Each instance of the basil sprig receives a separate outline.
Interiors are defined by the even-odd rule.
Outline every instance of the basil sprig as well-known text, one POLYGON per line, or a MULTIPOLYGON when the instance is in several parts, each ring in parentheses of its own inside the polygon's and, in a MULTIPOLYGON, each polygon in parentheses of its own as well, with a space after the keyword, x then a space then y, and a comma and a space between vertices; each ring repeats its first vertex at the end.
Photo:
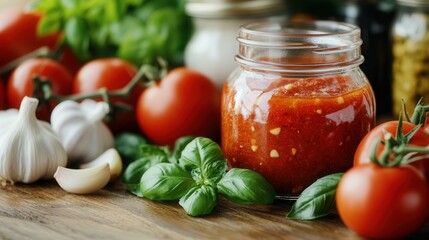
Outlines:
POLYGON ((168 149, 164 147, 159 147, 152 145, 147 144, 143 144, 143 145, 139 147, 140 151, 140 157, 136 160, 130 163, 126 169, 123 175, 122 180, 127 190, 133 193, 138 196, 142 197, 140 190, 140 181, 143 174, 145 172, 151 167, 156 165, 160 163, 167 163, 169 160, 169 156, 168 149))
POLYGON ((125 171, 122 179, 127 189, 135 195, 157 201, 168 200, 179 200, 179 203, 190 216, 199 216, 211 213, 218 203, 218 193, 222 194, 232 202, 243 204, 269 204, 273 202, 275 197, 275 192, 272 186, 259 174, 251 170, 234 168, 226 173, 227 162, 218 144, 210 139, 201 137, 186 137, 178 140, 172 154, 165 148, 146 144, 140 147, 143 156, 131 163, 125 171))
POLYGON ((143 196, 152 200, 176 200, 180 198, 188 192, 191 188, 195 186, 195 182, 192 177, 191 174, 178 164, 170 163, 161 163, 149 168, 142 176, 140 183, 140 191, 143 196))
POLYGON ((182 198, 181 196, 179 203, 190 216, 196 216, 210 214, 218 202, 218 196, 216 188, 211 186, 201 185, 203 186, 198 186, 194 187, 187 192, 182 198))
POLYGON ((143 64, 156 64, 159 57, 166 60, 170 66, 178 66, 183 65, 183 53, 193 31, 193 25, 190 17, 185 12, 185 0, 60 0, 35 0, 31 6, 34 11, 44 13, 37 26, 37 32, 39 36, 43 36, 54 33, 62 32, 64 43, 71 49, 78 59, 85 61, 98 58, 117 57, 127 60, 139 66, 143 64))
POLYGON ((287 216, 288 218, 298 220, 310 220, 322 217, 328 215, 335 207, 335 196, 337 187, 343 173, 337 173, 328 175, 321 178, 308 187, 302 192, 290 211, 287 216))
POLYGON ((140 147, 146 144, 148 144, 147 140, 138 134, 125 132, 119 134, 115 136, 115 147, 120 155, 125 164, 127 165, 131 162, 143 156, 140 147))
POLYGON ((274 201, 275 192, 272 186, 259 174, 253 171, 246 169, 233 168, 225 175, 217 185, 220 192, 229 200, 236 203, 243 204, 270 204, 274 201))

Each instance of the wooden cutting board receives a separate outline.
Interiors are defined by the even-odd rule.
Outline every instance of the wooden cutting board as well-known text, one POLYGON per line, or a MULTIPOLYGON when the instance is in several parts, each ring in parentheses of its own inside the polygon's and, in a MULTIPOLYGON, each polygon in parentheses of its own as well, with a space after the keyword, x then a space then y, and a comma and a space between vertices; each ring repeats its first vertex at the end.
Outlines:
MULTIPOLYGON (((125 191, 120 184, 108 187, 104 190, 92 195, 79 195, 69 194, 60 189, 54 181, 29 185, 22 185, 8 186, 0 190, 0 239, 97 239, 194 239, 334 239, 362 239, 344 226, 338 216, 333 215, 320 220, 308 221, 296 221, 290 220, 285 217, 293 202, 283 201, 276 201, 272 206, 249 206, 233 204, 221 198, 219 204, 211 215, 197 218, 187 216, 183 209, 175 202, 156 202, 134 196, 125 191)), ((414 239, 429 239, 429 223, 411 238, 414 239)))

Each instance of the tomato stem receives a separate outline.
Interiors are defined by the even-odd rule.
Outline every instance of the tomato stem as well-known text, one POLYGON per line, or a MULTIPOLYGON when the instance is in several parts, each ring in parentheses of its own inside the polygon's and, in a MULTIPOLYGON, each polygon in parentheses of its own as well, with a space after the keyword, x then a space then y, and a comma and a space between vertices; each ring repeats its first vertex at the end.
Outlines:
POLYGON ((50 57, 51 55, 51 53, 48 47, 42 47, 37 49, 10 62, 3 66, 0 70, 0 76, 2 76, 12 71, 23 62, 29 59, 30 59, 38 57, 50 57))
POLYGON ((409 145, 409 143, 415 134, 419 131, 426 121, 426 115, 429 111, 429 106, 424 106, 422 97, 417 104, 411 119, 408 116, 404 101, 402 101, 403 106, 402 106, 406 121, 408 121, 416 125, 413 129, 406 134, 403 131, 403 124, 402 113, 399 114, 398 125, 396 131, 396 138, 394 138, 392 134, 388 132, 384 132, 384 141, 380 140, 376 142, 371 150, 370 157, 371 162, 386 167, 393 167, 407 164, 424 159, 426 157, 422 157, 422 153, 428 153, 424 156, 429 156, 429 145, 424 147, 409 145), (384 144, 384 148, 377 160, 377 151, 380 144, 384 144))
POLYGON ((419 153, 429 153, 429 145, 424 147, 414 146, 408 144, 417 131, 421 128, 421 125, 418 125, 405 135, 403 134, 402 119, 403 118, 399 117, 398 125, 396 133, 396 138, 389 132, 384 132, 384 141, 380 140, 376 142, 371 150, 370 157, 371 162, 381 166, 388 167, 393 167, 401 165, 408 164, 411 162, 417 161, 415 155, 419 153), (379 144, 383 144, 384 148, 380 155, 379 159, 377 159, 377 152, 379 144))
POLYGON ((385 146, 382 153, 381 153, 379 162, 380 164, 381 165, 386 166, 389 164, 389 160, 392 154, 392 150, 393 148, 397 143, 397 142, 390 133, 385 133, 385 140, 384 144, 385 146))
POLYGON ((417 125, 420 124, 424 124, 426 120, 426 115, 429 111, 429 105, 423 105, 423 98, 421 98, 416 105, 416 106, 410 122, 417 125))
POLYGON ((112 102, 112 98, 127 98, 138 84, 142 84, 145 86, 149 86, 160 79, 164 72, 164 66, 160 62, 160 68, 150 65, 143 65, 138 71, 131 81, 123 88, 116 90, 109 91, 105 88, 98 89, 97 91, 90 93, 82 93, 65 96, 61 96, 54 93, 52 89, 51 80, 37 76, 33 77, 34 87, 33 96, 39 99, 40 103, 39 105, 45 104, 49 104, 50 101, 60 102, 68 100, 77 101, 81 101, 88 98, 94 99, 95 98, 100 98, 109 105, 109 112, 105 120, 113 120, 115 114, 119 112, 132 111, 133 107, 123 103, 112 102))
POLYGON ((397 154, 416 153, 429 153, 429 146, 423 147, 414 146, 406 145, 400 145, 394 149, 394 152, 397 154))

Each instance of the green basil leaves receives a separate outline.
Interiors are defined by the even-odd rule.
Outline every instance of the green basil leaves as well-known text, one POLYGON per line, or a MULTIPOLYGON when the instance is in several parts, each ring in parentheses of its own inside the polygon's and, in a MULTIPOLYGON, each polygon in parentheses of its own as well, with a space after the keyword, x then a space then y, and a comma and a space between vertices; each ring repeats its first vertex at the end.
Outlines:
POLYGON ((191 141, 183 150, 179 162, 184 167, 192 172, 194 177, 198 184, 209 185, 215 186, 223 176, 227 167, 227 163, 225 158, 218 144, 207 138, 197 138, 193 141, 191 141))
POLYGON ((227 199, 233 202, 241 204, 271 204, 273 201, 276 194, 272 186, 259 174, 253 171, 247 169, 243 169, 233 168, 224 176, 218 184, 218 188, 221 193, 224 194, 227 199))
POLYGON ((188 137, 177 140, 174 152, 170 153, 168 148, 145 144, 140 146, 140 158, 130 163, 124 173, 122 180, 128 190, 138 196, 159 201, 180 199, 179 203, 190 216, 199 216, 211 213, 218 202, 218 193, 224 194, 226 198, 236 203, 245 204, 269 204, 273 202, 275 195, 273 187, 258 173, 245 169, 232 169, 226 174, 227 162, 218 144, 208 138, 198 137, 188 137))
POLYGON ((64 37, 66 40, 66 42, 81 61, 88 61, 90 58, 90 46, 89 29, 86 22, 82 18, 78 17, 73 17, 68 20, 65 25, 64 30, 64 37))
POLYGON ((303 191, 300 195, 298 199, 292 207, 291 211, 288 213, 287 217, 292 219, 299 220, 310 220, 325 216, 329 214, 333 210, 335 206, 335 195, 338 184, 343 174, 344 173, 337 173, 335 174, 328 175, 319 179, 303 191))
POLYGON ((139 135, 137 134, 124 132, 119 134, 115 136, 115 147, 123 160, 127 164, 133 161, 142 157, 142 152, 140 148, 143 145, 147 144, 147 140, 139 135))
POLYGON ((180 199, 179 203, 190 216, 196 216, 205 215, 211 213, 214 208, 218 202, 218 196, 217 191, 215 187, 202 185, 202 186, 192 188, 180 199))
POLYGON ((42 36, 52 33, 63 32, 64 43, 72 49, 74 53, 79 59, 84 60, 106 57, 118 57, 129 61, 139 66, 144 63, 153 64, 157 63, 157 58, 160 57, 166 60, 170 66, 178 66, 183 65, 183 54, 186 44, 192 35, 193 27, 191 19, 185 12, 184 0, 95 0, 88 1, 77 0, 37 0, 32 5, 34 11, 45 12, 38 25, 38 34, 42 36))
POLYGON ((172 163, 160 163, 148 169, 143 175, 140 181, 140 191, 143 196, 152 200, 176 200, 180 198, 188 192, 195 184, 195 182, 192 178, 191 174, 179 165, 172 163))

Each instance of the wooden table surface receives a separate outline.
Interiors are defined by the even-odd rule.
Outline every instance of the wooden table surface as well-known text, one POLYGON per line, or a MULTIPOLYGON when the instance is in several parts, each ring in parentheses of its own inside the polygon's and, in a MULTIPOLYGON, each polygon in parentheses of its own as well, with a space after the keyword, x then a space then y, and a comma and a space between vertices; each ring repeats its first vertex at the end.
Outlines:
MULTIPOLYGON (((107 239, 231 239, 362 239, 343 225, 338 217, 334 215, 320 220, 310 221, 295 221, 284 218, 293 202, 277 200, 272 206, 249 206, 233 204, 222 198, 213 213, 209 216, 194 218, 187 215, 177 202, 156 202, 136 197, 127 192, 118 184, 109 187, 93 195, 77 195, 66 193, 54 182, 40 182, 35 184, 7 186, 0 190, 0 239, 107 239)), ((412 238, 413 239, 429 239, 429 223, 412 238)))

